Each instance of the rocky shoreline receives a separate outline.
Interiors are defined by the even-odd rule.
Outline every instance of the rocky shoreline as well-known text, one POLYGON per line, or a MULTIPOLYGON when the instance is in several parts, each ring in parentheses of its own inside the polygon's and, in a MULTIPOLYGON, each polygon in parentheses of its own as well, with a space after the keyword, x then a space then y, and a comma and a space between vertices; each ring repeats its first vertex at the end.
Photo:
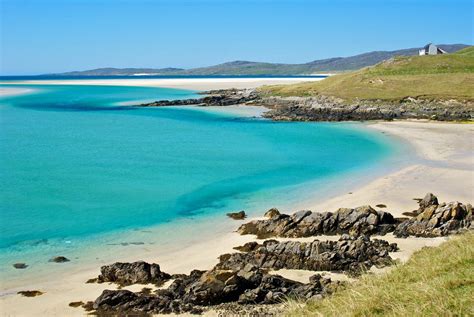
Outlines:
POLYGON ((411 119, 426 119, 442 121, 465 121, 474 119, 474 100, 446 100, 428 99, 421 96, 415 98, 409 97, 394 101, 376 100, 359 100, 351 102, 346 102, 341 99, 327 96, 305 97, 285 97, 267 96, 254 89, 225 89, 223 90, 213 90, 202 93, 205 97, 194 99, 172 100, 164 100, 138 105, 138 107, 154 107, 187 105, 204 106, 216 106, 247 105, 262 106, 270 110, 263 114, 263 117, 278 121, 355 121, 378 120, 411 119))
POLYGON ((376 210, 369 206, 348 209, 342 208, 334 212, 323 212, 300 211, 291 215, 281 214, 277 209, 270 209, 263 220, 253 220, 240 226, 237 232, 241 234, 252 234, 261 239, 272 237, 293 238, 288 241, 270 240, 250 242, 234 248, 237 252, 221 255, 217 264, 208 271, 193 270, 188 274, 170 274, 161 271, 160 265, 143 262, 119 263, 102 266, 100 276, 88 282, 115 283, 121 286, 153 283, 159 288, 153 292, 149 289, 144 289, 140 292, 125 290, 105 290, 95 301, 80 305, 85 309, 99 315, 116 314, 137 314, 182 313, 200 314, 210 309, 232 313, 244 310, 248 313, 261 311, 264 304, 265 311, 281 309, 277 305, 289 298, 318 299, 331 294, 339 287, 345 287, 343 282, 335 281, 315 273, 306 284, 274 274, 272 270, 289 269, 338 272, 356 276, 368 271, 372 267, 382 268, 395 264, 390 253, 399 251, 397 244, 371 237, 375 235, 382 236, 392 231, 397 238, 416 237, 436 237, 459 233, 474 228, 473 210, 471 205, 457 202, 442 203, 432 194, 427 194, 420 202, 417 210, 408 212, 407 218, 396 218, 388 212, 376 210), (294 239, 316 237, 320 235, 339 235, 339 240, 316 240, 303 242, 294 239))

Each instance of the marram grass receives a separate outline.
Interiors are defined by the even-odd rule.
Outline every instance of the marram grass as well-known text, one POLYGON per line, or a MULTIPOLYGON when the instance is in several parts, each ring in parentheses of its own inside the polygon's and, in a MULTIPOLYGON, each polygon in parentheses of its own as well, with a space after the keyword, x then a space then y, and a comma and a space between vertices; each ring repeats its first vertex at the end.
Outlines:
POLYGON ((379 275, 368 274, 352 284, 337 291, 333 295, 318 301, 311 301, 304 303, 290 300, 287 304, 287 316, 387 316, 474 316, 474 233, 470 232, 453 238, 438 247, 424 248, 413 255, 407 263, 396 266, 386 273, 379 275))

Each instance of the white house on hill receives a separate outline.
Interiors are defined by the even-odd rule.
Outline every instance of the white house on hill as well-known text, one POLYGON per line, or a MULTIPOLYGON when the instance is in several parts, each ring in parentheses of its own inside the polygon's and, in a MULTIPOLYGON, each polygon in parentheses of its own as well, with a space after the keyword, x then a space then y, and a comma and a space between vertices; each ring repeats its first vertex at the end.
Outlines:
POLYGON ((429 43, 420 50, 419 51, 419 55, 435 55, 442 54, 446 54, 448 53, 444 50, 431 43, 429 43))

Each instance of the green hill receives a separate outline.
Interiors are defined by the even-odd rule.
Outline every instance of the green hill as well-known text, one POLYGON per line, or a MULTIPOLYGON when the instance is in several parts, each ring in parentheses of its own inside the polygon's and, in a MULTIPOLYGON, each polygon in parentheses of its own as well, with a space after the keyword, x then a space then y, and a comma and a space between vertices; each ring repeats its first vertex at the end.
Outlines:
POLYGON ((260 89, 265 94, 283 96, 310 96, 323 95, 337 97, 347 101, 358 99, 377 100, 397 100, 408 97, 422 98, 474 100, 474 50, 472 46, 455 53, 442 55, 426 56, 394 57, 371 67, 364 68, 357 71, 333 76, 318 82, 310 82, 291 85, 270 86, 260 89))
POLYGON ((470 46, 470 47, 465 48, 458 51, 453 54, 460 55, 474 57, 474 46, 470 46))

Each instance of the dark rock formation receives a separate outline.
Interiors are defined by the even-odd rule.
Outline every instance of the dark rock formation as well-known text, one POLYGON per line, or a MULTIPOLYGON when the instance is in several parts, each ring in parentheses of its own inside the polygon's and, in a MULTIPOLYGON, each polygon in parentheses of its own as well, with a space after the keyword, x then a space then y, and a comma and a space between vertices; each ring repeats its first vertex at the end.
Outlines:
POLYGON ((474 228, 474 220, 472 207, 469 203, 465 205, 458 202, 454 202, 438 204, 438 198, 429 192, 419 203, 419 209, 415 212, 416 216, 399 224, 393 234, 398 237, 406 237, 410 236, 425 237, 434 237, 445 236, 459 231, 465 229, 474 228))
POLYGON ((21 263, 23 262, 19 263, 14 263, 13 266, 15 269, 25 269, 29 266, 25 263, 21 263))
POLYGON ((455 100, 435 100, 420 98, 411 98, 409 97, 399 101, 375 100, 359 100, 348 102, 337 98, 319 95, 314 97, 263 97, 258 99, 255 103, 271 109, 262 116, 279 121, 354 121, 377 120, 410 119, 427 119, 443 121, 458 120, 471 120, 474 116, 474 102, 467 100, 463 101, 455 100))
POLYGON ((235 220, 242 220, 246 218, 246 214, 244 210, 237 212, 227 213, 227 216, 235 220))
MULTIPOLYGON (((269 274, 266 270, 283 268, 296 269, 349 271, 357 274, 373 265, 384 266, 393 263, 388 253, 397 250, 397 246, 382 240, 371 240, 364 236, 353 238, 346 235, 338 241, 314 241, 310 243, 266 241, 262 244, 250 243, 245 245, 247 252, 221 255, 219 263, 212 269, 207 271, 192 271, 189 275, 179 274, 172 276, 174 282, 166 289, 159 289, 153 295, 145 292, 135 293, 125 290, 106 290, 96 300, 93 306, 97 313, 180 313, 184 312, 199 313, 208 307, 225 303, 236 302, 240 304, 266 304, 277 303, 289 297, 308 298, 319 298, 334 291, 339 284, 317 275, 311 277, 310 283, 305 284, 290 280, 278 275, 269 274)), ((127 266, 120 265, 122 274, 131 275, 124 268, 134 268, 134 263, 127 266)))
POLYGON ((25 291, 20 291, 16 293, 25 297, 34 297, 39 296, 44 294, 44 292, 37 290, 29 290, 25 291))
POLYGON ((399 250, 396 244, 390 244, 383 240, 374 239, 372 240, 365 236, 361 236, 354 238, 344 234, 339 241, 323 241, 315 240, 312 242, 306 242, 290 241, 280 242, 273 240, 268 240, 260 244, 248 243, 239 249, 247 251, 243 253, 224 254, 220 256, 220 261, 215 268, 230 270, 236 270, 240 269, 244 266, 250 264, 256 267, 266 269, 298 269, 318 271, 341 271, 357 274, 373 266, 382 267, 393 263, 389 253, 399 250))
POLYGON ((93 306, 97 313, 162 313, 166 314, 187 312, 192 313, 200 313, 208 306, 232 302, 237 302, 241 304, 250 304, 261 303, 268 304, 280 302, 287 297, 311 298, 315 296, 321 296, 333 292, 339 283, 334 283, 318 275, 312 276, 311 283, 305 284, 289 280, 277 275, 271 275, 252 265, 248 265, 237 271, 213 269, 206 272, 194 271, 189 275, 178 276, 168 289, 156 291, 154 295, 135 293, 125 290, 105 290, 95 301, 93 306))
POLYGON ((138 283, 143 284, 154 283, 152 284, 160 285, 171 278, 169 274, 161 272, 159 264, 151 264, 141 261, 130 263, 124 263, 118 262, 111 265, 101 266, 101 273, 98 277, 98 282, 113 282, 124 286, 138 283))
POLYGON ((253 234, 260 238, 266 238, 274 236, 281 237, 306 237, 318 235, 331 235, 347 233, 354 235, 365 234, 385 234, 394 230, 397 220, 389 213, 375 210, 369 206, 364 206, 353 209, 342 208, 333 213, 329 212, 319 213, 304 210, 297 212, 292 215, 280 214, 276 211, 266 213, 267 217, 271 215, 270 219, 264 220, 257 220, 241 225, 237 231, 241 234, 253 234))
POLYGON ((67 305, 70 307, 71 307, 75 308, 80 307, 84 305, 84 302, 82 301, 78 301, 74 302, 71 302, 67 305))
POLYGON ((226 106, 233 105, 246 104, 251 102, 257 99, 258 95, 253 89, 246 89, 242 90, 236 89, 227 89, 223 90, 212 90, 207 92, 203 92, 206 96, 202 98, 194 99, 172 100, 162 100, 146 104, 138 105, 141 107, 151 107, 174 106, 188 105, 207 106, 226 106))
POLYGON ((269 218, 274 218, 280 216, 280 214, 279 210, 275 208, 272 208, 268 210, 264 215, 264 217, 269 218))
POLYGON ((50 262, 61 263, 63 263, 71 261, 67 258, 63 256, 57 256, 52 258, 48 261, 50 262))

